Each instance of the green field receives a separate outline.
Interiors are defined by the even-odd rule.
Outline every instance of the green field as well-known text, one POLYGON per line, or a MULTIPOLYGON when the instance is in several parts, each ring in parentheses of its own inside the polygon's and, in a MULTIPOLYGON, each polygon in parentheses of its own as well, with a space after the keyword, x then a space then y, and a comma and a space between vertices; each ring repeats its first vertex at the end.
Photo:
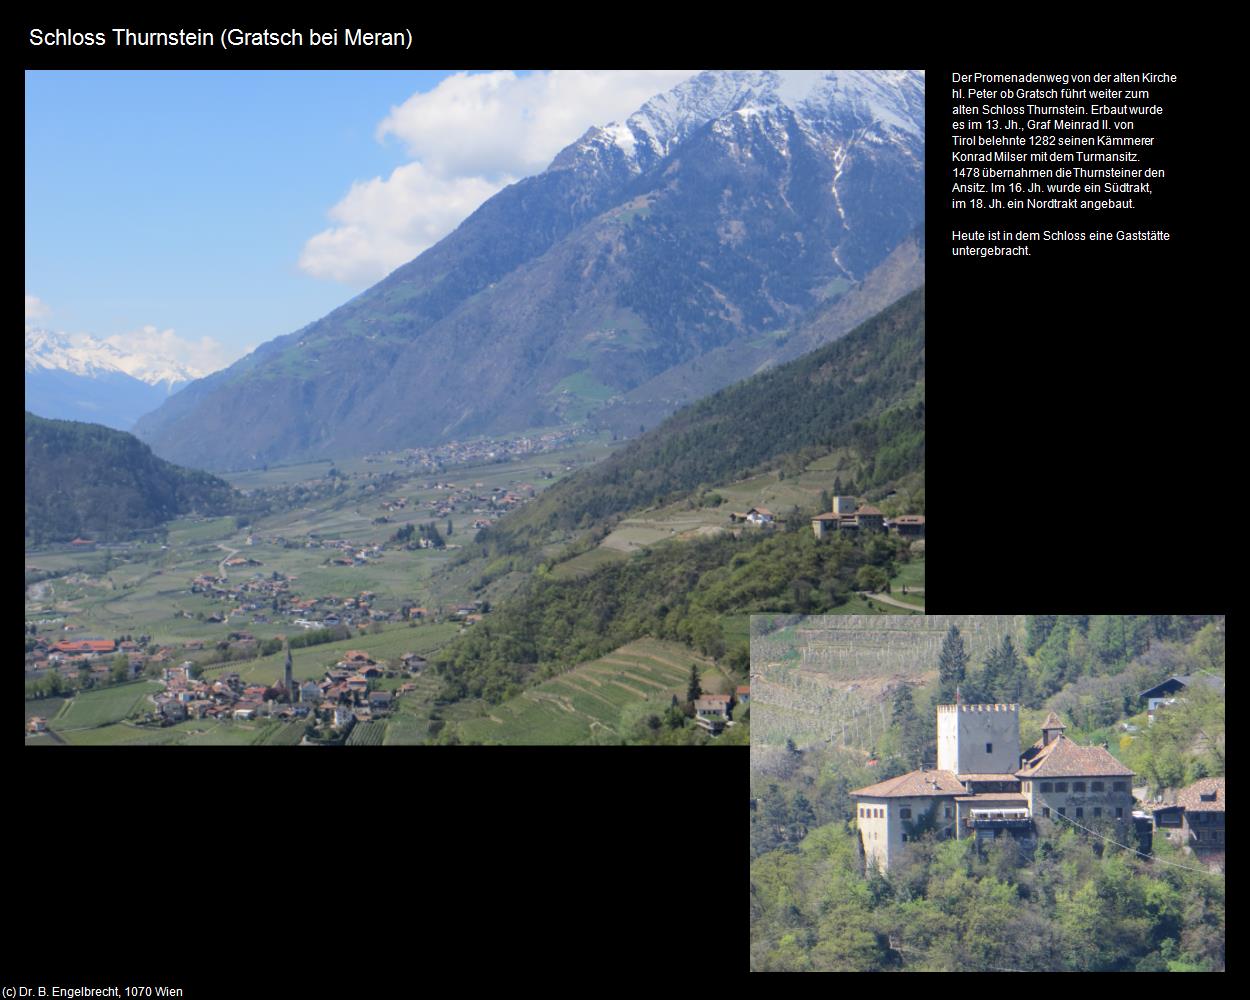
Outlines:
POLYGON ((65 734, 70 730, 97 727, 120 721, 142 710, 145 704, 152 708, 146 697, 160 690, 164 686, 154 682, 142 681, 113 686, 85 692, 74 697, 58 717, 52 727, 59 733, 65 734))
POLYGON ((691 663, 699 663, 702 686, 707 693, 729 692, 731 682, 712 662, 677 643, 648 639, 634 641, 604 657, 579 666, 557 678, 544 682, 499 706, 491 706, 483 717, 460 722, 456 730, 462 741, 505 744, 580 744, 617 741, 623 709, 643 703, 661 712, 668 708, 674 695, 684 702, 691 663))

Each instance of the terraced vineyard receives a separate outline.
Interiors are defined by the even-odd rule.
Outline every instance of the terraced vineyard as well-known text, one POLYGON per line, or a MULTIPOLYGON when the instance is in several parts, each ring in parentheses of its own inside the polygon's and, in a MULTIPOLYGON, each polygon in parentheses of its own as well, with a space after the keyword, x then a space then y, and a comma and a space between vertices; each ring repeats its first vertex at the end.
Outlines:
POLYGON ((752 741, 756 746, 779 745, 791 738, 800 746, 831 740, 843 746, 870 747, 889 726, 888 693, 901 683, 920 683, 935 677, 941 644, 951 624, 959 628, 972 662, 977 662, 1008 633, 1019 648, 1023 645, 1024 616, 902 615, 870 616, 814 616, 802 618, 777 631, 759 636, 753 622, 765 616, 753 616, 751 651, 752 697, 752 741))
POLYGON ((623 711, 632 705, 652 705, 660 712, 668 707, 674 694, 684 702, 691 662, 699 664, 702 686, 706 692, 727 692, 731 682, 709 660, 676 643, 647 639, 634 641, 597 660, 579 666, 557 678, 545 682, 490 710, 487 715, 460 723, 456 732, 464 742, 511 744, 582 744, 617 741, 623 711))
POLYGON ((374 721, 365 723, 357 723, 352 729, 346 742, 347 746, 377 746, 382 745, 387 725, 386 721, 374 721))

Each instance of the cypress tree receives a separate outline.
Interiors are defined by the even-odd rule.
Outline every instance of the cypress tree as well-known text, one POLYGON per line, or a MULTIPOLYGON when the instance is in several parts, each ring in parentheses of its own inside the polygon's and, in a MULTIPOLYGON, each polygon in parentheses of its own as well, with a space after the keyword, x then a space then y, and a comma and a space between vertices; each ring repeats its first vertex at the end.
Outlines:
POLYGON ((939 658, 939 702, 945 704, 954 703, 957 685, 964 681, 968 658, 962 638, 957 627, 952 624, 943 642, 939 658))
POLYGON ((692 663, 690 676, 688 686, 687 701, 692 703, 702 695, 702 690, 700 685, 697 664, 692 663))

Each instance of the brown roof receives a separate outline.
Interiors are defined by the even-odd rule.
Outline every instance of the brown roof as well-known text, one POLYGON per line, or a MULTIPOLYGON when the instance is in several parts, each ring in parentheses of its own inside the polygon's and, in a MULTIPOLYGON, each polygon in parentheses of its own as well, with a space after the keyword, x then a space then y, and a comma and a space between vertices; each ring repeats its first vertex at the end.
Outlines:
POLYGON ((812 520, 839 520, 843 516, 832 512, 828 512, 816 516, 812 520))
POLYGON ((1060 733, 1052 743, 1045 747, 1027 766, 1016 772, 1016 777, 1029 779, 1056 777, 1107 776, 1131 776, 1135 773, 1119 762, 1104 748, 1095 746, 1087 747, 1080 746, 1060 733))
POLYGON ((877 508, 870 506, 864 506, 859 508, 854 512, 855 516, 866 515, 882 515, 882 511, 877 508))
POLYGON ((1054 711, 1051 711, 1041 727, 1043 730, 1050 729, 1065 729, 1066 727, 1061 721, 1054 711))
POLYGON ((851 792, 852 795, 871 797, 909 797, 959 795, 966 793, 963 785, 955 774, 949 771, 935 770, 917 770, 851 792))
POLYGON ((1179 792, 1177 796, 1177 804, 1184 807, 1187 812, 1225 812, 1225 778, 1219 778, 1205 778, 1197 781, 1179 792), (1203 801, 1201 796, 1215 794, 1215 801, 1203 801))
POLYGON ((959 776, 962 781, 986 782, 991 781, 1017 781, 1019 780, 1014 773, 961 773, 959 776))

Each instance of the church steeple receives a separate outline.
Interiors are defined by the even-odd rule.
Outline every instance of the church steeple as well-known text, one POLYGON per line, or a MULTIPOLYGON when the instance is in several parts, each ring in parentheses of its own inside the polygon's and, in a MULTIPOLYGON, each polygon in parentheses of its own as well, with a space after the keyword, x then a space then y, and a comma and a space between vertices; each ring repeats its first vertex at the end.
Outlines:
POLYGON ((284 684, 289 702, 295 702, 293 680, 293 667, 289 641, 284 643, 286 647, 284 684))

